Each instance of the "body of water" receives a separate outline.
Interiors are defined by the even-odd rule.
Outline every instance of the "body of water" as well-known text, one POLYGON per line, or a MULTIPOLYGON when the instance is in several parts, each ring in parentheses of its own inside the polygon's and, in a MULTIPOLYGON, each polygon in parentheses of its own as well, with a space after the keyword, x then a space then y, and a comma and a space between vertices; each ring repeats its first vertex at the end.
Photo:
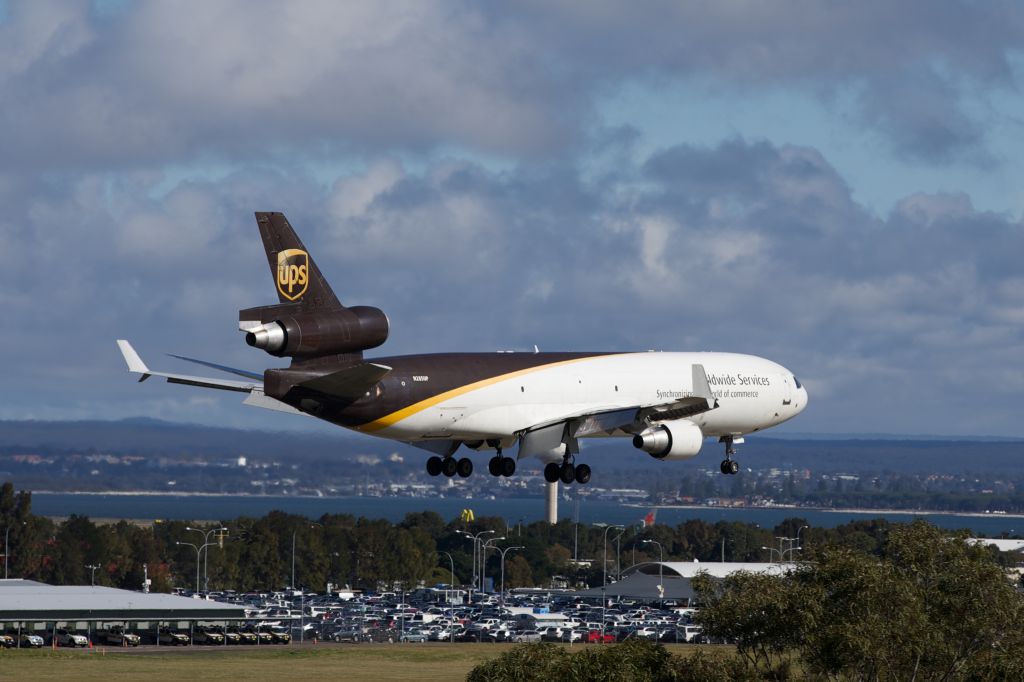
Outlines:
MULTIPOLYGON (((530 523, 544 517, 544 498, 461 499, 449 498, 232 496, 224 495, 32 493, 32 511, 38 515, 64 517, 74 514, 96 518, 188 520, 228 520, 243 516, 259 517, 274 510, 316 518, 324 514, 345 514, 399 522, 408 512, 435 511, 446 520, 458 517, 463 509, 471 509, 476 516, 499 516, 512 525, 519 522, 530 523)), ((883 518, 895 522, 907 522, 919 517, 946 529, 970 529, 972 533, 985 536, 1024 533, 1024 518, 997 514, 980 516, 949 514, 837 511, 784 508, 780 509, 662 508, 657 511, 657 522, 674 525, 689 519, 701 519, 708 522, 735 521, 770 528, 787 518, 802 517, 813 527, 833 527, 857 520, 883 518)), ((584 523, 637 524, 649 509, 619 503, 581 499, 578 506, 578 520, 584 523)), ((559 518, 577 519, 577 504, 563 499, 559 504, 559 518)))

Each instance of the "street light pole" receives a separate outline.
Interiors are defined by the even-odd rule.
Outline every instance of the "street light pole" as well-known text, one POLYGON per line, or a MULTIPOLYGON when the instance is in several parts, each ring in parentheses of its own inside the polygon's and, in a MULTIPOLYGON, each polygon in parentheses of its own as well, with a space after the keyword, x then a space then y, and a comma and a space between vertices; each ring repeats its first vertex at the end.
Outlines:
POLYGON ((85 569, 86 568, 91 570, 91 586, 95 586, 95 582, 94 578, 95 576, 95 572, 101 565, 85 565, 85 569))
POLYGON ((199 532, 203 536, 204 542, 202 546, 203 550, 203 584, 204 592, 208 592, 208 574, 207 570, 208 566, 208 547, 219 543, 210 543, 210 535, 216 532, 225 532, 229 529, 225 527, 220 527, 204 531, 198 528, 186 527, 187 531, 199 532))
MULTIPOLYGON (((452 555, 446 551, 440 551, 437 553, 446 555, 450 559, 451 577, 451 585, 452 591, 455 591, 454 561, 452 555)), ((454 644, 454 623, 449 624, 450 643, 454 644)), ((449 606, 451 609, 453 600, 451 596, 449 598, 449 606)), ((450 596, 451 592, 449 592, 450 596)))
POLYGON ((622 527, 622 530, 617 535, 615 539, 616 547, 616 581, 621 580, 621 538, 627 528, 622 527))
MULTIPOLYGON (((291 588, 293 591, 296 587, 295 583, 296 581, 295 565, 296 557, 296 538, 298 529, 293 530, 292 545, 291 576, 291 588)), ((310 522, 307 526, 311 528, 315 526, 323 527, 323 525, 317 522, 310 522)))
POLYGON ((774 553, 779 553, 779 562, 782 563, 782 552, 774 548, 766 546, 762 546, 761 549, 766 550, 770 552, 770 563, 772 556, 774 556, 773 552, 774 553))
POLYGON ((610 525, 605 527, 603 541, 603 572, 602 587, 607 586, 607 545, 608 531, 613 528, 623 529, 625 526, 617 525, 610 525))
MULTIPOLYGON (((8 568, 9 546, 9 534, 12 526, 8 525, 5 532, 4 555, 4 580, 8 579, 8 568)), ((27 522, 22 521, 20 525, 24 526, 27 522)))
POLYGON ((195 544, 186 542, 176 541, 175 545, 185 546, 189 546, 196 550, 197 554, 196 571, 196 594, 200 593, 199 592, 200 560, 201 548, 195 544))
POLYGON ((492 538, 481 544, 480 579, 481 591, 485 591, 486 577, 486 552, 490 544, 490 543, 500 541, 506 539, 503 535, 502 537, 492 538))
POLYGON ((798 530, 796 536, 796 544, 800 546, 800 534, 802 530, 811 528, 808 526, 810 525, 802 525, 798 530))
POLYGON ((663 570, 664 557, 662 544, 657 541, 652 539, 643 539, 640 544, 654 544, 658 546, 660 555, 659 566, 659 591, 663 602, 664 599, 663 570))
POLYGON ((501 555, 501 606, 504 606, 504 599, 505 595, 504 584, 504 578, 505 556, 507 552, 513 550, 522 549, 525 547, 519 546, 513 546, 502 549, 498 548, 501 555))
POLYGON ((470 602, 472 602, 473 588, 476 583, 478 574, 477 569, 478 543, 482 535, 497 532, 493 530, 484 530, 474 535, 466 531, 459 530, 455 532, 473 540, 473 554, 472 573, 473 577, 470 586, 470 595, 469 593, 470 602))

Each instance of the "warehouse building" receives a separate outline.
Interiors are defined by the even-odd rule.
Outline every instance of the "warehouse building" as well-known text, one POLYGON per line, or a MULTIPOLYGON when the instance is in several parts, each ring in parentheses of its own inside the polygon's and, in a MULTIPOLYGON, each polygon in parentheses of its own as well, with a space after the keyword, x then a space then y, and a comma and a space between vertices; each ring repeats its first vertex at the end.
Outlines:
POLYGON ((219 623, 244 620, 245 612, 241 606, 159 593, 144 593, 99 586, 54 586, 28 580, 8 579, 0 581, 0 629, 21 639, 21 633, 39 634, 48 643, 52 641, 56 632, 63 628, 90 636, 93 632, 119 625, 127 631, 137 633, 146 640, 158 643, 160 627, 189 632, 196 622, 219 623))

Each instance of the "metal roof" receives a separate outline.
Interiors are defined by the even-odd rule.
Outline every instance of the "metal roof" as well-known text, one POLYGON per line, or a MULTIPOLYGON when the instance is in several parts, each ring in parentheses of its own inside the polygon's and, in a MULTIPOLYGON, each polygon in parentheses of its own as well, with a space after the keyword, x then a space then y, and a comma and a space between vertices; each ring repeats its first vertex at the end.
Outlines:
POLYGON ((1000 551, 1004 552, 1019 551, 1024 549, 1024 540, 1018 539, 979 538, 967 538, 967 542, 970 544, 993 545, 1000 551))
POLYGON ((663 599, 695 601, 696 597, 690 579, 682 579, 670 573, 666 573, 661 581, 656 571, 653 575, 637 572, 626 576, 620 581, 611 583, 604 587, 596 587, 577 593, 577 596, 593 598, 597 597, 601 598, 622 597, 633 599, 654 600, 663 599))
POLYGON ((639 573, 658 575, 659 571, 659 565, 663 567, 663 572, 666 576, 670 575, 687 578, 694 578, 699 572, 704 572, 715 578, 724 578, 734 573, 743 571, 753 573, 783 574, 792 570, 798 565, 790 562, 778 563, 750 562, 698 562, 645 562, 634 565, 625 571, 624 575, 639 573))
POLYGON ((244 610, 241 606, 159 593, 144 593, 99 586, 53 586, 29 580, 0 580, 0 621, 24 621, 39 620, 81 621, 102 620, 122 621, 137 620, 209 620, 244 617, 244 610))

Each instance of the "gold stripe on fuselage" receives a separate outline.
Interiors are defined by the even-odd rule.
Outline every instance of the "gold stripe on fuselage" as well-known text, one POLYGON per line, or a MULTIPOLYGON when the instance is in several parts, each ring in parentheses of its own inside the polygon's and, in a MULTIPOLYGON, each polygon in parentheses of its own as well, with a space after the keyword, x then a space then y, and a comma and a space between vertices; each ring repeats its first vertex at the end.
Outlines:
POLYGON ((481 380, 452 389, 413 404, 377 419, 353 428, 358 431, 370 433, 389 427, 409 417, 445 401, 488 386, 538 371, 600 357, 608 357, 603 354, 560 361, 539 365, 481 380))

